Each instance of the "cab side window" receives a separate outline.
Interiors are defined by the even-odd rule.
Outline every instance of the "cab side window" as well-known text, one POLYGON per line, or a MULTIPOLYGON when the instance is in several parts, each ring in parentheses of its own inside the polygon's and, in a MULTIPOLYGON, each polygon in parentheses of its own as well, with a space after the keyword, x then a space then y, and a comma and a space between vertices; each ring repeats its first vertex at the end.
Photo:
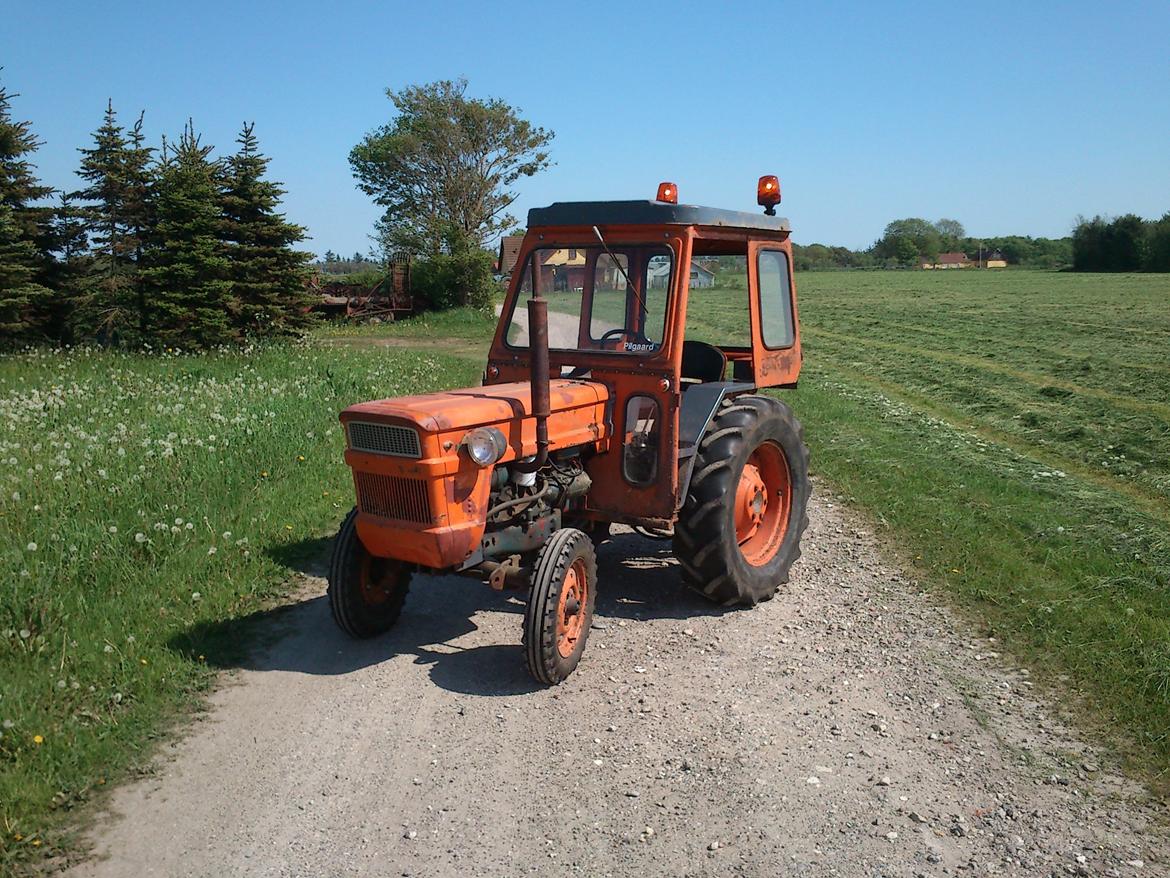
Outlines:
POLYGON ((761 250, 758 256, 758 268, 761 326, 764 345, 770 349, 791 347, 794 342, 794 327, 788 258, 785 252, 774 250, 761 250))

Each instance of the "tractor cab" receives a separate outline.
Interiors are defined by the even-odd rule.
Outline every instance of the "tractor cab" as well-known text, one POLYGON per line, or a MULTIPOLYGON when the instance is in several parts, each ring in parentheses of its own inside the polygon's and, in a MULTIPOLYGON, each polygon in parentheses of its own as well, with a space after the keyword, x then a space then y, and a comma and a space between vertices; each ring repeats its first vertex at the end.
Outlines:
MULTIPOLYGON (((678 187, 664 182, 655 201, 569 202, 532 210, 485 371, 485 385, 523 380, 531 373, 531 336, 526 302, 537 296, 547 300, 548 357, 552 376, 598 382, 606 387, 620 454, 596 461, 592 505, 610 521, 671 523, 683 499, 695 447, 714 410, 728 397, 766 387, 795 387, 802 361, 793 280, 789 221, 778 216, 677 204, 678 187)), ((759 185, 776 187, 775 178, 766 177, 759 185)))
POLYGON ((763 215, 679 204, 675 185, 663 183, 655 200, 558 203, 531 212, 480 386, 358 403, 341 412, 357 503, 338 533, 330 569, 328 598, 335 621, 353 637, 376 636, 395 624, 415 573, 458 573, 485 578, 493 588, 520 588, 528 593, 523 639, 527 667, 541 682, 558 684, 575 669, 586 645, 597 587, 596 543, 604 541, 615 523, 672 540, 684 583, 722 605, 751 605, 770 598, 789 577, 807 521, 808 457, 802 427, 789 407, 762 389, 796 387, 801 357, 788 221, 774 215, 780 196, 776 177, 762 177, 756 193, 763 215))

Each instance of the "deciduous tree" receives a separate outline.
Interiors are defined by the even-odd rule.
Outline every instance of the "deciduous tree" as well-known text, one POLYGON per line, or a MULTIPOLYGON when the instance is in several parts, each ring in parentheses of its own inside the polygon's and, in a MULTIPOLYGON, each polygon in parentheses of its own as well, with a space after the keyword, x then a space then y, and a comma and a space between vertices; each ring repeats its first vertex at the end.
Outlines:
POLYGON ((473 99, 466 96, 466 79, 410 86, 386 92, 398 112, 393 121, 369 133, 350 153, 350 162, 360 187, 386 210, 377 228, 384 251, 401 249, 421 254, 435 255, 471 245, 482 246, 499 233, 515 226, 516 220, 506 212, 518 194, 510 188, 522 177, 531 176, 549 165, 548 147, 554 134, 521 118, 517 109, 498 99, 473 99))

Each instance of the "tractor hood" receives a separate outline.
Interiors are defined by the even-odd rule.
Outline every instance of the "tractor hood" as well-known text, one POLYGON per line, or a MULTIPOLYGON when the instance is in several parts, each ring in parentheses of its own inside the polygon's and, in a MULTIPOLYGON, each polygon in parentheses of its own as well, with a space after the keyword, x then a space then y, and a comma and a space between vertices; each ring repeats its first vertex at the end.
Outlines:
MULTIPOLYGON (((426 432, 434 433, 507 423, 529 417, 531 413, 531 389, 528 382, 514 382, 487 386, 445 391, 386 399, 358 404, 342 412, 341 421, 391 419, 398 422, 409 422, 426 432)), ((610 396, 605 385, 592 381, 555 379, 550 382, 551 411, 558 412, 603 406, 610 396)))

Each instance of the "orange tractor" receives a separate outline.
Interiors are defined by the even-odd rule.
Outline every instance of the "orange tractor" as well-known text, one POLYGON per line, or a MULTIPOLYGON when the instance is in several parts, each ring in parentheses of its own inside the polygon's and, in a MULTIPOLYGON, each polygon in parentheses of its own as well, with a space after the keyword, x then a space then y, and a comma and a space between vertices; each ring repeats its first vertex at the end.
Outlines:
MULTIPOLYGON (((484 577, 493 588, 527 589, 523 642, 528 668, 541 683, 559 684, 576 668, 587 642, 598 586, 594 543, 606 537, 613 522, 671 537, 684 582, 721 605, 750 606, 772 597, 798 556, 810 492, 804 430, 787 405, 759 390, 796 387, 801 357, 788 221, 774 215, 780 187, 775 177, 762 177, 757 191, 764 215, 678 204, 674 184, 661 184, 656 201, 565 202, 532 211, 480 386, 355 404, 341 413, 358 502, 336 538, 329 574, 329 601, 336 623, 354 637, 378 636, 398 620, 413 572, 462 573, 484 577), (717 346, 701 340, 712 313, 687 310, 723 263, 743 266, 743 279, 729 284, 748 305, 736 326, 737 344, 717 346)), ((717 304, 723 293, 703 290, 704 301, 717 304)))

